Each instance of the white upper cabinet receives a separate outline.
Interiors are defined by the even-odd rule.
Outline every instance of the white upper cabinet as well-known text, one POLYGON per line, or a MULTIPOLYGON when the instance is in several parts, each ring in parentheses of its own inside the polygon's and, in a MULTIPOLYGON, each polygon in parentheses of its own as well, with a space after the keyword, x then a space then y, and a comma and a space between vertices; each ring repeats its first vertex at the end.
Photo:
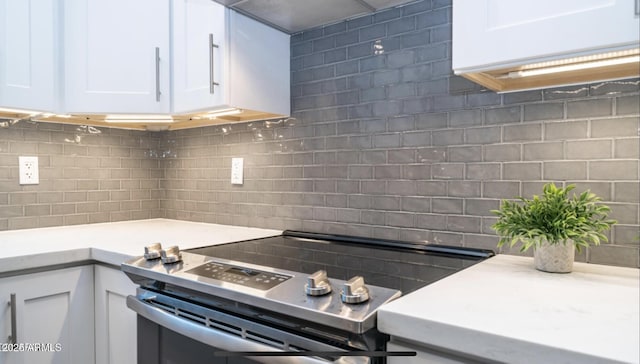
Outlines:
MULTIPOLYGON (((584 62, 588 60, 581 57, 623 50, 637 49, 640 36, 639 10, 635 0, 484 0, 453 0, 453 70, 458 74, 476 73, 503 69, 505 73, 493 72, 485 76, 493 77, 499 83, 523 77, 521 71, 526 69, 529 64, 572 58, 568 63, 584 62)), ((601 73, 606 78, 630 77, 634 74, 623 73, 619 67, 582 72, 560 82, 579 83, 583 80, 589 81, 594 73, 601 73)), ((637 69, 637 60, 635 65, 629 62, 631 70, 637 69)))
POLYGON ((174 0, 172 9, 173 85, 173 113, 191 113, 206 110, 224 109, 229 107, 282 115, 290 115, 289 74, 289 36, 210 0, 174 0))
POLYGON ((288 35, 247 17, 230 9, 230 31, 229 70, 227 84, 231 105, 252 110, 257 110, 279 115, 290 115, 290 39, 288 35))
POLYGON ((169 40, 170 20, 169 13, 170 7, 169 0, 65 0, 65 108, 67 113, 91 113, 98 114, 121 113, 170 113, 170 47, 169 40))
POLYGON ((173 53, 173 88, 174 112, 183 112, 201 109, 216 105, 223 105, 225 98, 225 89, 221 86, 227 58, 223 56, 227 48, 227 12, 224 6, 209 0, 173 0, 172 5, 173 27, 172 31, 173 53))
MULTIPOLYGON (((0 0, 0 107, 35 110, 67 115, 46 116, 46 121, 110 126, 149 130, 151 121, 155 121, 154 130, 178 129, 220 123, 268 119, 288 116, 290 112, 290 36, 209 0, 0 0), (117 124, 111 124, 106 115, 123 114, 117 124), (208 113, 224 111, 226 115, 208 113)), ((0 117, 16 117, 13 111, 0 111, 0 117)))
POLYGON ((0 0, 0 107, 18 108, 22 109, 54 111, 58 109, 58 82, 57 78, 59 74, 58 48, 57 0, 0 0))

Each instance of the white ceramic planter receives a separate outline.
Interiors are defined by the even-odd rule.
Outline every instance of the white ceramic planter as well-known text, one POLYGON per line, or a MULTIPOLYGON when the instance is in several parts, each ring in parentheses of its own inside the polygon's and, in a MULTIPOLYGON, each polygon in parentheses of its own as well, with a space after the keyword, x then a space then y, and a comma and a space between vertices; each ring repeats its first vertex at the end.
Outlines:
POLYGON ((555 273, 568 273, 572 271, 575 254, 575 246, 573 241, 567 241, 563 243, 551 244, 544 242, 534 248, 534 262, 535 268, 541 271, 555 273))

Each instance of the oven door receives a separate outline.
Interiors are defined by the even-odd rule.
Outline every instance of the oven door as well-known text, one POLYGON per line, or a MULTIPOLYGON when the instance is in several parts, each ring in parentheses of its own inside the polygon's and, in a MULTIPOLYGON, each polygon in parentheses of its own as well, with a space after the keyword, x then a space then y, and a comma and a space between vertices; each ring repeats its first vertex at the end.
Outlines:
POLYGON ((240 352, 303 352, 308 351, 337 352, 345 350, 306 337, 300 336, 239 317, 154 292, 139 289, 138 296, 127 296, 127 306, 138 314, 138 364, 163 364, 178 363, 182 364, 209 363, 278 363, 325 364, 329 363, 344 364, 353 364, 370 363, 369 357, 351 357, 325 358, 306 356, 254 356, 250 357, 238 356, 228 356, 240 352))

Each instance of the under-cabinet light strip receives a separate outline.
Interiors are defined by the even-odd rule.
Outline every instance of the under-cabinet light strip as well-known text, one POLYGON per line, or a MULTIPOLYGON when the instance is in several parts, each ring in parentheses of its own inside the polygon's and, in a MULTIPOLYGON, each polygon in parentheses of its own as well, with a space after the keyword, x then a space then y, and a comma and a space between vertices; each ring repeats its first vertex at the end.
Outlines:
POLYGON ((633 63, 640 63, 640 55, 631 56, 587 62, 573 64, 569 64, 543 68, 517 71, 513 71, 501 76, 495 78, 499 79, 512 79, 535 76, 564 72, 596 68, 633 63))
POLYGON ((174 121, 172 117, 168 115, 143 115, 145 114, 137 115, 130 115, 123 114, 119 115, 107 115, 104 120, 110 123, 170 123, 174 121))

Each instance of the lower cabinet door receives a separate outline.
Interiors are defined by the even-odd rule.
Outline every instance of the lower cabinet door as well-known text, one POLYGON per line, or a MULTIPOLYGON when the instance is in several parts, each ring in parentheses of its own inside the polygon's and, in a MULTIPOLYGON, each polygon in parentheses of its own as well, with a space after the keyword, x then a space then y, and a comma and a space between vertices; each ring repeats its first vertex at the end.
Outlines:
POLYGON ((410 357, 404 357, 400 356, 394 357, 389 357, 387 362, 390 364, 478 364, 483 362, 464 357, 436 351, 428 348, 413 344, 402 342, 392 341, 387 344, 387 351, 399 351, 416 352, 416 356, 410 357))
POLYGON ((94 339, 93 266, 84 266, 4 278, 0 279, 0 364, 82 364, 94 362, 94 339))
POLYGON ((137 356, 137 335, 136 314, 126 306, 126 295, 135 295, 137 286, 123 273, 119 270, 99 265, 95 265, 95 286, 96 364, 135 364, 137 356))

